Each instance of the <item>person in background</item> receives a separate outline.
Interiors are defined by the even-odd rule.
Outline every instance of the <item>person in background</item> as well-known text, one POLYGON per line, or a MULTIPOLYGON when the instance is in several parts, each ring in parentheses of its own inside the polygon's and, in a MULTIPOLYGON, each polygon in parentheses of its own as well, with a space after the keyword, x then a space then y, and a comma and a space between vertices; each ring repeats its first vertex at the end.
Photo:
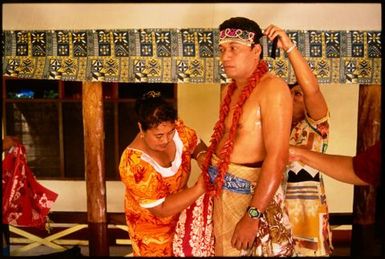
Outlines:
POLYGON ((2 163, 2 202, 3 254, 9 255, 9 225, 24 227, 31 227, 44 229, 48 219, 48 215, 49 211, 58 197, 58 194, 42 186, 36 179, 28 165, 26 157, 26 151, 24 146, 16 136, 5 136, 3 140, 3 151, 5 154, 2 163))
MULTIPOLYGON (((12 152, 13 146, 17 146, 15 145, 20 142, 17 137, 11 136, 5 136, 2 141, 3 145, 2 147, 3 155, 3 164, 5 158, 10 159, 10 154, 12 154, 12 152)), ((9 256, 10 254, 10 238, 9 225, 2 222, 2 255, 5 256, 9 256)), ((10 178, 12 173, 11 171, 5 172, 3 167, 2 184, 2 189, 3 191, 7 182, 7 177, 8 179, 10 178)))
POLYGON ((308 165, 339 181, 350 184, 357 185, 371 185, 376 186, 380 184, 381 176, 381 172, 380 168, 381 160, 380 153, 381 155, 381 142, 377 141, 374 145, 354 156, 350 156, 330 154, 322 154, 318 152, 311 151, 298 147, 293 146, 289 148, 289 161, 298 161, 308 165))
MULTIPOLYGON (((326 256, 331 254, 333 249, 329 224, 329 216, 323 181, 321 172, 312 168, 305 164, 293 163, 288 167, 283 184, 285 192, 285 201, 289 216, 295 245, 295 254, 301 256, 326 256)), ((288 36, 285 31, 275 25, 271 25, 266 28, 264 32, 271 41, 278 36, 277 47, 282 48, 286 53, 296 75, 297 82, 290 85, 293 99, 293 113, 290 138, 290 145, 294 145, 306 149, 322 153, 325 152, 328 144, 329 126, 329 111, 325 100, 319 87, 317 79, 298 49, 288 36)))
POLYGON ((292 100, 289 89, 285 81, 269 73, 267 64, 262 58, 262 47, 259 39, 264 35, 256 22, 244 17, 234 17, 223 22, 219 27, 219 43, 220 57, 225 73, 233 81, 222 90, 219 119, 215 125, 203 166, 203 170, 208 191, 213 194, 214 206, 213 214, 215 245, 215 256, 239 256, 243 255, 266 256, 291 256, 293 249, 290 227, 287 215, 285 211, 281 183, 288 156, 289 139, 292 111, 292 100))
MULTIPOLYGON (((361 242, 366 243, 365 247, 370 246, 371 249, 360 252, 356 251, 351 253, 361 253, 357 258, 368 258, 364 255, 371 255, 374 257, 380 255, 384 256, 385 241, 384 236, 385 225, 384 222, 385 214, 383 198, 385 193, 384 188, 384 170, 381 171, 381 157, 381 141, 379 140, 373 145, 353 156, 330 154, 324 154, 317 152, 307 150, 294 146, 289 148, 289 160, 307 164, 329 176, 339 181, 350 184, 359 185, 372 185, 377 191, 377 200, 375 218, 375 222, 369 226, 374 229, 374 233, 368 232, 364 232, 364 239, 355 237, 361 242)), ((353 234, 354 228, 360 226, 353 225, 353 234)))
POLYGON ((190 175, 191 165, 191 158, 197 159, 198 165, 202 164, 203 155, 207 148, 204 142, 199 139, 195 131, 184 124, 182 120, 178 119, 176 110, 160 96, 159 92, 150 91, 144 94, 143 98, 137 100, 135 108, 138 116, 138 124, 139 132, 133 140, 122 153, 119 168, 121 179, 125 186, 125 212, 129 235, 132 242, 134 256, 173 256, 172 243, 176 225, 180 212, 187 208, 205 193, 205 185, 202 175, 192 187, 187 187, 187 182, 190 175))

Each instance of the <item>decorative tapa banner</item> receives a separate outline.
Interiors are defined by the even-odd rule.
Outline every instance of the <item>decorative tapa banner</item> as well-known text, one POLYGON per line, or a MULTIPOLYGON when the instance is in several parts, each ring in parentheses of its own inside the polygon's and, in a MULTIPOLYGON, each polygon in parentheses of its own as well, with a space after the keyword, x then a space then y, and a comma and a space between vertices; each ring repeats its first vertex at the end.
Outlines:
MULTIPOLYGON (((42 79, 86 81, 173 83, 224 83, 229 81, 225 74, 219 58, 218 39, 219 29, 188 28, 190 29, 138 29, 116 30, 66 30, 44 31, 2 31, 2 46, 3 76, 31 79, 42 79)), ((292 31, 287 32, 307 61, 321 84, 338 83, 381 84, 381 31, 292 31)), ((270 58, 271 50, 271 42, 264 37, 262 41, 264 58, 268 63, 270 71, 290 83, 295 82, 295 74, 284 51, 277 49, 275 59, 270 58)))

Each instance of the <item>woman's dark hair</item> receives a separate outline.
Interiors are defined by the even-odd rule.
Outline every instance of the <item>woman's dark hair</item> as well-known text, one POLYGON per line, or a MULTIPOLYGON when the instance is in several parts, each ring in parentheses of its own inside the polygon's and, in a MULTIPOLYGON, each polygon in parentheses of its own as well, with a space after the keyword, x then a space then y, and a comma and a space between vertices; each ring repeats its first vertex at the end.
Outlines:
POLYGON ((298 83, 296 80, 294 83, 288 84, 289 88, 290 89, 291 89, 299 84, 298 83))
POLYGON ((163 122, 170 122, 168 121, 174 122, 177 118, 177 112, 175 108, 169 103, 161 97, 160 92, 150 91, 144 94, 141 98, 136 100, 135 106, 135 110, 137 114, 138 118, 138 122, 141 122, 142 130, 145 131, 149 129, 157 126, 163 122))
MULTIPOLYGON (((263 33, 259 25, 254 21, 244 17, 234 17, 224 21, 221 25, 220 23, 219 30, 221 31, 228 28, 239 29, 240 29, 255 33, 254 38, 254 42, 251 47, 254 47, 255 44, 260 44, 260 39, 263 35, 263 33)), ((260 57, 262 60, 263 55, 262 51, 260 57)))

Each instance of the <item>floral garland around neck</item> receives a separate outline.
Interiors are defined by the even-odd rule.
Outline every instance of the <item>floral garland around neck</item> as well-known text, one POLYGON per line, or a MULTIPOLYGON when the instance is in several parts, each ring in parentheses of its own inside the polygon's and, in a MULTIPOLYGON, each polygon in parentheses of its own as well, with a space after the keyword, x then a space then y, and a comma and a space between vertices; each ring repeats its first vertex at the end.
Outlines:
POLYGON ((217 165, 217 175, 212 184, 210 181, 210 177, 208 171, 209 165, 211 164, 211 160, 218 144, 223 136, 225 127, 224 122, 229 113, 231 100, 232 95, 237 87, 234 81, 229 85, 226 95, 221 106, 219 118, 215 125, 213 133, 210 140, 210 145, 208 148, 203 167, 204 177, 207 189, 207 191, 215 195, 220 195, 224 182, 224 178, 230 162, 230 158, 234 145, 234 141, 240 118, 242 114, 243 106, 253 90, 259 82, 263 75, 268 71, 268 67, 265 61, 261 60, 249 80, 247 85, 242 90, 242 92, 235 107, 232 120, 232 124, 230 128, 229 136, 222 148, 219 155, 220 159, 217 165))

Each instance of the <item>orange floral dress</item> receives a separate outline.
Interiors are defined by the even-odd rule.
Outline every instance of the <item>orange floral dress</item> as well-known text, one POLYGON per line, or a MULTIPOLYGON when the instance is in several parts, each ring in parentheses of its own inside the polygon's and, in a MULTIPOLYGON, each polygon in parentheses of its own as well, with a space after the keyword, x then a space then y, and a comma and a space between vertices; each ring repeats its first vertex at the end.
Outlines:
POLYGON ((165 200, 168 195, 181 191, 186 185, 191 169, 191 155, 198 143, 198 139, 194 130, 184 125, 179 119, 176 123, 176 132, 173 139, 176 145, 176 155, 171 167, 166 168, 161 166, 147 154, 140 150, 130 148, 126 148, 121 157, 119 168, 121 179, 125 186, 125 212, 129 235, 132 242, 134 256, 172 256, 172 242, 179 214, 162 218, 153 215, 147 208, 158 206, 165 200))

